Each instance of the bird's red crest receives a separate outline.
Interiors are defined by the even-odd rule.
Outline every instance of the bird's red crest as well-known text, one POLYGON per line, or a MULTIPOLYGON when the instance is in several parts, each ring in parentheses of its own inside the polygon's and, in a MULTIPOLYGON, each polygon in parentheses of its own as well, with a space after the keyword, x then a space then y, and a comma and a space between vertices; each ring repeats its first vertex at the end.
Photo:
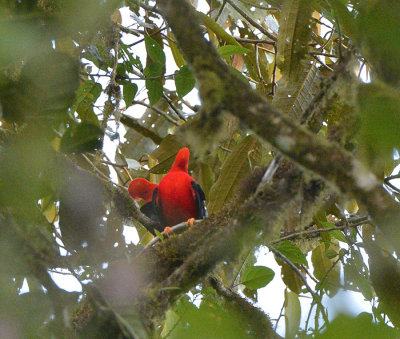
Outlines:
POLYGON ((171 170, 182 170, 186 172, 188 172, 188 166, 190 154, 189 148, 185 147, 181 149, 180 149, 175 159, 173 166, 172 166, 171 170))

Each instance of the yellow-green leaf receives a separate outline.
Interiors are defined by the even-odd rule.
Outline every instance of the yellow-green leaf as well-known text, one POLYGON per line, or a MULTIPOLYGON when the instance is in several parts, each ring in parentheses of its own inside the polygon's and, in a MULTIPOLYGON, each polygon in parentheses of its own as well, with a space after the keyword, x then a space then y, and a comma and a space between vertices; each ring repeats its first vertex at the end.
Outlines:
POLYGON ((205 192, 206 198, 208 198, 211 187, 215 180, 215 175, 210 166, 207 164, 203 162, 199 162, 198 167, 199 165, 199 176, 198 181, 204 192, 205 192))
POLYGON ((240 54, 244 54, 249 53, 252 51, 239 45, 224 45, 226 46, 221 46, 218 50, 222 57, 233 56, 231 55, 240 54))
POLYGON ((180 142, 178 141, 176 135, 167 135, 162 141, 159 147, 151 154, 153 158, 156 158, 159 162, 159 164, 150 169, 150 173, 157 174, 164 174, 168 172, 172 165, 176 155, 180 149, 185 146, 180 142))
POLYGON ((277 260, 278 263, 281 267, 281 271, 282 279, 286 286, 292 291, 297 294, 300 294, 303 286, 304 284, 303 282, 290 266, 281 260, 277 260))
POLYGON ((253 135, 247 136, 234 148, 225 161, 222 167, 220 175, 210 191, 209 200, 207 207, 210 214, 217 212, 224 204, 232 198, 235 189, 240 181, 250 170, 250 163, 249 158, 251 158, 252 165, 255 166, 260 161, 261 155, 261 144, 253 135))
POLYGON ((179 68, 185 65, 185 61, 178 47, 173 41, 175 41, 175 38, 173 34, 169 29, 167 34, 170 39, 169 44, 170 49, 176 64, 179 68))
POLYGON ((285 323, 286 333, 285 338, 294 338, 299 328, 301 316, 301 308, 300 304, 299 299, 296 293, 286 290, 285 291, 285 323))
MULTIPOLYGON (((327 249, 327 244, 323 243, 313 250, 311 258, 314 269, 314 275, 319 281, 323 280, 323 284, 322 287, 326 289, 331 293, 335 294, 337 292, 340 281, 340 267, 338 262, 332 270, 331 268, 333 264, 336 260, 327 258, 325 254, 327 249)), ((331 250, 333 247, 331 244, 331 250)), ((336 245, 336 249, 338 249, 336 245)))

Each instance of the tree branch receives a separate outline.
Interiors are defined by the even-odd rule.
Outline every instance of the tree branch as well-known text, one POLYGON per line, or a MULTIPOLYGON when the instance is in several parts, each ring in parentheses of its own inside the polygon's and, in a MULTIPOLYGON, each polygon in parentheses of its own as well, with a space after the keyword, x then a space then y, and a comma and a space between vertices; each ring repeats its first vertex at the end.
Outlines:
POLYGON ((234 308, 235 311, 243 316, 247 321, 251 329, 256 333, 252 333, 255 338, 269 338, 274 339, 282 338, 273 330, 271 322, 267 315, 260 309, 252 305, 247 301, 229 288, 223 285, 224 284, 215 277, 211 277, 207 280, 210 284, 217 292, 220 295, 230 302, 230 306, 234 308))
POLYGON ((319 175, 337 187, 342 193, 352 193, 361 203, 365 205, 381 230, 398 246, 400 245, 400 210, 395 202, 381 186, 380 180, 350 153, 344 150, 337 143, 331 143, 320 137, 314 135, 271 106, 268 102, 234 74, 220 58, 210 41, 205 40, 199 24, 199 20, 193 8, 183 0, 170 1, 164 0, 157 0, 160 10, 172 29, 179 45, 187 60, 194 70, 198 81, 200 95, 203 101, 204 111, 217 114, 222 110, 227 110, 236 116, 262 138, 278 149, 285 155, 304 168, 319 175))

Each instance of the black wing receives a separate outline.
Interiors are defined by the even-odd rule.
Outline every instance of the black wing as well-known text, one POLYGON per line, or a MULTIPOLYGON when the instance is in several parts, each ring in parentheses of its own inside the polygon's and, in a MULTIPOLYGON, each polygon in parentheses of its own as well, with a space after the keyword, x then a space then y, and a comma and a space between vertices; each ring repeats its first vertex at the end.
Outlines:
POLYGON ((158 188, 156 188, 153 192, 153 194, 152 201, 145 204, 140 208, 141 212, 154 221, 156 224, 149 226, 144 225, 148 231, 154 235, 156 235, 154 229, 156 229, 161 232, 163 231, 162 223, 159 209, 156 203, 157 194, 158 192, 158 188))
POLYGON ((152 202, 149 202, 145 204, 140 208, 141 212, 151 219, 155 221, 159 222, 158 212, 156 211, 152 202))
MULTIPOLYGON (((158 191, 158 187, 154 189, 152 197, 152 202, 148 203, 152 205, 152 208, 157 217, 158 226, 157 229, 157 231, 158 229, 161 233, 167 225, 164 218, 162 211, 162 207, 161 200, 157 200, 158 191)), ((152 232, 153 234, 155 233, 153 232, 152 232)))
POLYGON ((196 219, 203 219, 208 217, 205 201, 206 200, 204 191, 203 191, 201 187, 197 182, 193 181, 192 180, 191 185, 195 193, 195 202, 197 207, 198 213, 198 215, 196 219))

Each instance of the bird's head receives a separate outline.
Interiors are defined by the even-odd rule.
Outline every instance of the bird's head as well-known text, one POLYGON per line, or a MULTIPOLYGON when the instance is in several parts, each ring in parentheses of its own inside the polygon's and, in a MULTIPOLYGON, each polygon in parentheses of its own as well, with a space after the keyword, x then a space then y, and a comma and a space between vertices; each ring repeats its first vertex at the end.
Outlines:
POLYGON ((145 203, 150 202, 152 199, 153 192, 157 185, 152 183, 147 180, 143 178, 137 178, 130 182, 128 189, 129 193, 134 200, 141 200, 141 199, 145 200, 145 203))
POLYGON ((173 165, 171 169, 172 170, 181 170, 187 172, 188 172, 188 168, 190 153, 189 149, 187 147, 183 147, 185 148, 180 149, 176 157, 173 165))

